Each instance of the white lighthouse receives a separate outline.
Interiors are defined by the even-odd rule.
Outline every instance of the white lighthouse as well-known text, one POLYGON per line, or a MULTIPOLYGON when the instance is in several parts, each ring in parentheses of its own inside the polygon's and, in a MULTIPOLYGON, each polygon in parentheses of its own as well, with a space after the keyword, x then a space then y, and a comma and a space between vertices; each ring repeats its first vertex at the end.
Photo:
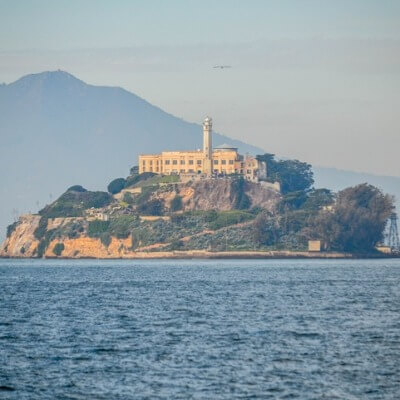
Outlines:
POLYGON ((212 120, 210 117, 206 117, 203 123, 203 142, 204 162, 203 171, 207 176, 211 176, 213 171, 212 158, 212 120))

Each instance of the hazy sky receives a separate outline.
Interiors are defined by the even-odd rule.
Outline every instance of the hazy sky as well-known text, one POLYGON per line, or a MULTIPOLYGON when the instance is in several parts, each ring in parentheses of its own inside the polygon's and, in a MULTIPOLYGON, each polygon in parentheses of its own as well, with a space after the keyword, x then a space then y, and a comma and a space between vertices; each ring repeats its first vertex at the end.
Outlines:
POLYGON ((200 122, 207 113, 214 118, 215 129, 234 138, 241 139, 279 155, 297 158, 319 165, 400 176, 400 0, 337 0, 189 1, 155 1, 25 0, 0 0, 0 82, 11 82, 26 74, 47 70, 62 69, 91 84, 121 86, 135 93, 168 112, 193 122, 200 122), (211 68, 218 63, 232 65, 232 69, 218 70, 211 68))

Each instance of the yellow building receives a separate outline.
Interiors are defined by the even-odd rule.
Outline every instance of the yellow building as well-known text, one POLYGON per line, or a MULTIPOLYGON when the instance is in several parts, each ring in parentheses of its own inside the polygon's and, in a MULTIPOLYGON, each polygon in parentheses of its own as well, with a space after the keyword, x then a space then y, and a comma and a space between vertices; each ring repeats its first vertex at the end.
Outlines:
POLYGON ((174 174, 186 174, 212 176, 235 174, 243 175, 246 179, 257 182, 259 178, 266 177, 266 166, 264 162, 260 162, 254 157, 240 155, 237 148, 227 145, 218 146, 212 149, 212 119, 208 117, 204 120, 203 127, 203 150, 175 151, 164 151, 160 154, 143 154, 139 156, 139 173, 148 172, 167 175, 174 174))

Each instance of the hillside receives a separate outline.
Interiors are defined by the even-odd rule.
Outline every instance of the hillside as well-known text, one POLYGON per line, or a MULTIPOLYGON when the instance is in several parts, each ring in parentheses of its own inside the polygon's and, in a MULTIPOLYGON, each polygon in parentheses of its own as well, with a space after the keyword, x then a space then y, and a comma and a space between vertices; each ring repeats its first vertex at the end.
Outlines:
MULTIPOLYGON (((191 149, 201 147, 201 125, 187 122, 163 111, 123 88, 92 86, 63 71, 37 73, 26 76, 13 83, 0 85, 0 167, 3 172, 0 190, 0 240, 4 238, 6 226, 19 214, 37 210, 53 200, 68 187, 77 183, 94 190, 104 190, 108 182, 116 176, 123 176, 128 169, 136 163, 138 154, 171 149, 191 149)), ((328 169, 315 169, 317 186, 341 189, 350 183, 370 182, 400 198, 400 177, 389 178, 328 169)), ((215 146, 227 142, 238 147, 242 153, 264 153, 260 149, 215 133, 214 138, 215 146)), ((199 110, 199 121, 207 110, 199 110)))

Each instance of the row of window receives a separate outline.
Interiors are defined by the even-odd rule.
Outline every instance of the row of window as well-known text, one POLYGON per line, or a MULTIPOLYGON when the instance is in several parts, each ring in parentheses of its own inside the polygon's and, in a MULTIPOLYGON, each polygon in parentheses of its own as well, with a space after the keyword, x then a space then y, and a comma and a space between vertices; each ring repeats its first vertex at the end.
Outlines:
MULTIPOLYGON (((227 164, 227 160, 223 160, 225 159, 221 160, 221 165, 225 165, 227 164)), ((178 165, 178 160, 172 160, 172 165, 178 165)), ((165 165, 169 165, 171 164, 171 160, 165 160, 165 165)), ((190 165, 194 165, 194 160, 188 160, 188 164, 190 165)), ((202 160, 196 160, 196 164, 198 165, 202 165, 202 160)), ((234 165, 234 160, 228 160, 229 165, 234 165)), ((219 164, 219 160, 215 160, 213 161, 214 165, 218 165, 219 164)), ((185 160, 180 160, 180 165, 185 165, 185 160)), ((149 160, 149 165, 152 166, 153 164, 153 160, 149 160)), ((142 162, 144 167, 146 163, 144 159, 142 162)), ((157 167, 159 163, 157 159, 156 163, 157 167)))
MULTIPOLYGON (((251 175, 253 172, 253 170, 246 169, 246 174, 251 175)), ((157 168, 153 171, 153 169, 151 166, 150 171, 150 172, 159 172, 159 169, 157 168)), ((243 173, 243 171, 241 168, 238 172, 235 168, 234 172, 237 173, 243 173)), ((185 169, 180 169, 179 173, 186 173, 185 169)), ((190 169, 186 172, 190 173, 192 173, 196 172, 192 169, 190 169)), ((170 172, 176 173, 179 171, 176 169, 172 169, 172 171, 170 172)), ((215 169, 214 172, 215 174, 219 173, 219 171, 215 169)), ((224 169, 220 172, 224 173, 228 172, 224 169)), ((234 171, 233 170, 231 170, 230 173, 234 171)), ((199 173, 202 171, 198 171, 199 173)))

